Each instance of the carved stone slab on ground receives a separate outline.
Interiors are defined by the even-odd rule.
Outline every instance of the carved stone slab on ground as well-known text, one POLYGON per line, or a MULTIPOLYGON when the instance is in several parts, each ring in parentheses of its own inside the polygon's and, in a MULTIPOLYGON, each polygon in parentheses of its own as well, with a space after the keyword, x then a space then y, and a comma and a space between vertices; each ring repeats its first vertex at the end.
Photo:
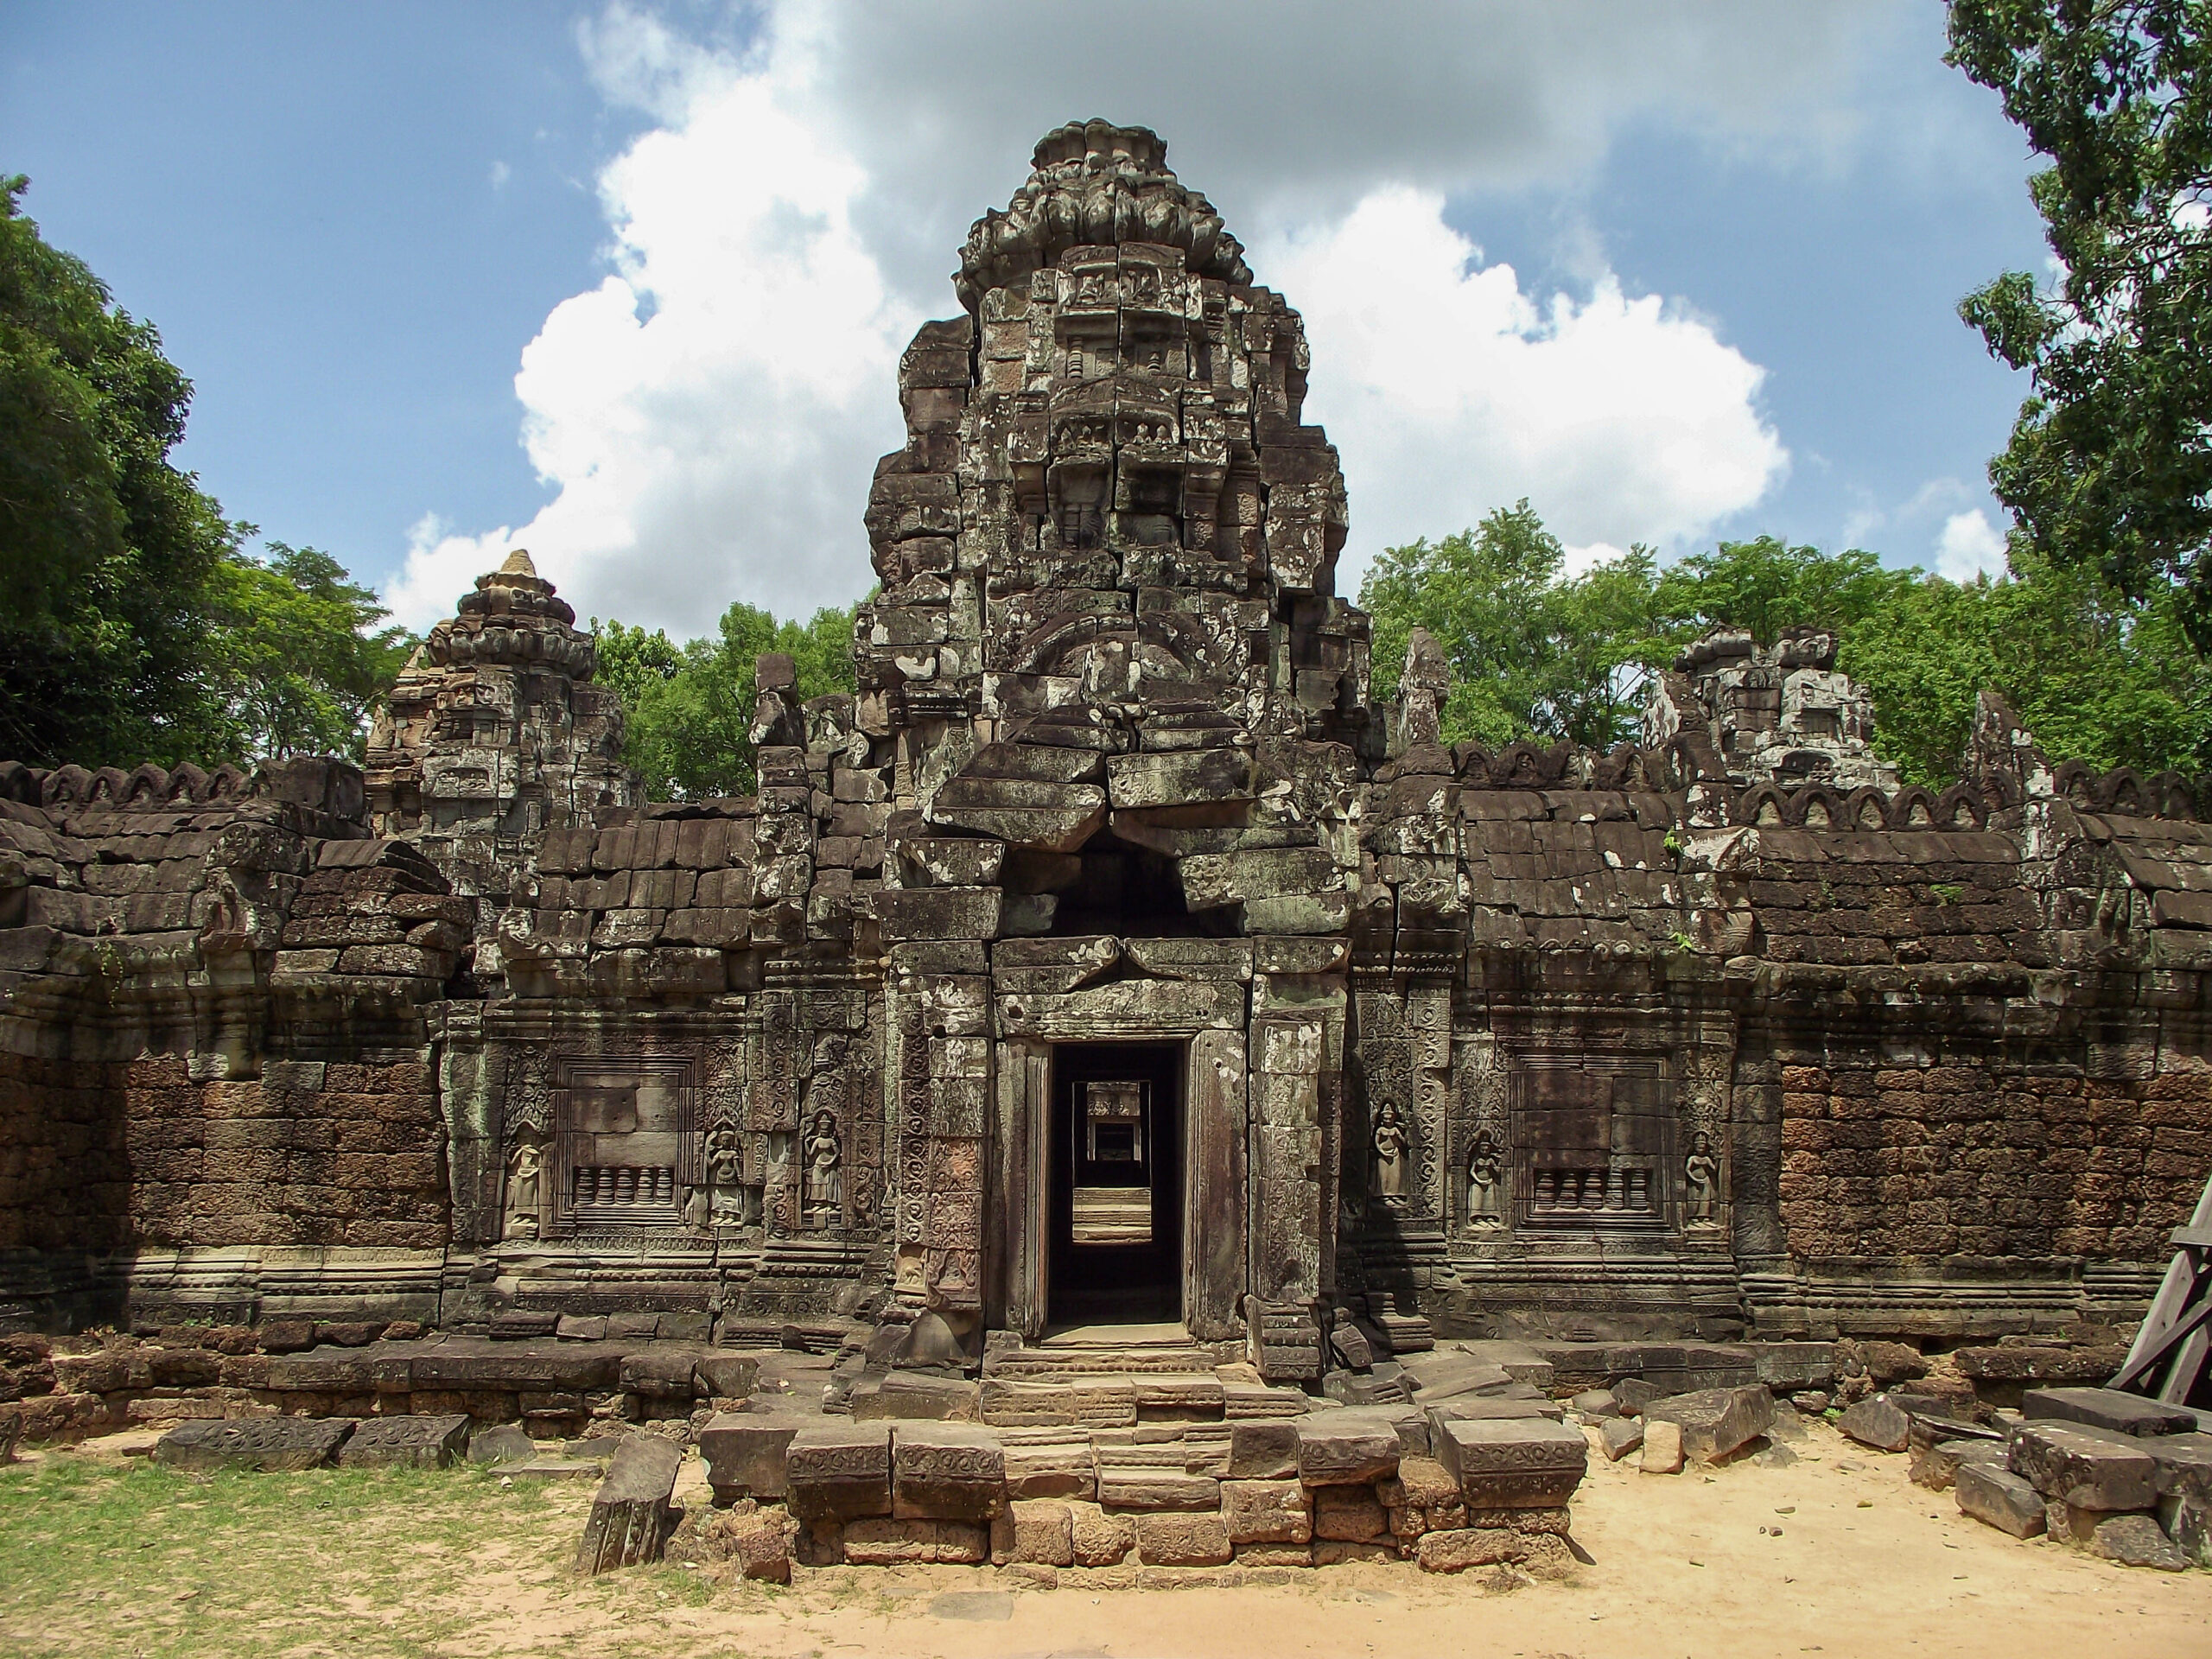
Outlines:
POLYGON ((423 1468, 446 1468, 466 1455, 474 1421, 465 1413, 438 1415, 400 1415, 361 1420, 340 1448, 337 1461, 344 1467, 404 1466, 423 1468))
POLYGON ((181 1470, 208 1471, 228 1468, 270 1471, 305 1470, 326 1465, 356 1427, 354 1420, 343 1418, 271 1417, 237 1421, 199 1420, 183 1423, 162 1436, 152 1452, 155 1462, 181 1470))
POLYGON ((577 1571, 586 1575, 658 1560, 677 1522, 671 1501, 682 1460, 682 1450, 670 1440, 639 1433, 623 1440, 593 1503, 577 1552, 577 1571))

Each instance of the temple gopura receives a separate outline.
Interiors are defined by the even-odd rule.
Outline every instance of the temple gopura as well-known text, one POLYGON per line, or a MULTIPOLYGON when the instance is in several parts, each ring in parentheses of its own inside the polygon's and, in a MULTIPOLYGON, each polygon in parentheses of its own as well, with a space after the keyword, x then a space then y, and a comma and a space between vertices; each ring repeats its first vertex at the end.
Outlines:
POLYGON ((1371 696, 1369 620, 1333 590, 1348 508, 1335 449, 1302 416, 1309 357, 1300 323, 1148 131, 1089 122, 1049 134, 1010 206, 976 222, 960 256, 957 316, 922 327, 899 367, 907 442, 878 465, 863 518, 881 591, 858 614, 858 692, 799 701, 788 660, 760 661, 755 797, 651 804, 620 760, 624 715, 570 609, 518 552, 429 635, 375 724, 365 768, 297 759, 219 772, 0 769, 0 1320, 50 1329, 299 1316, 410 1320, 458 1333, 548 1334, 559 1317, 659 1310, 733 1345, 797 1339, 957 1366, 1067 1325, 1179 1323, 1195 1344, 1239 1344, 1268 1382, 1317 1382, 1344 1313, 1402 1350, 1453 1335, 1638 1339, 1896 1336, 1937 1344, 2139 1317, 2212 1161, 2212 803, 2201 783, 2054 760, 1989 696, 1955 788, 1900 788, 1827 636, 1708 636, 1658 681, 1641 746, 1442 745, 1446 657, 1416 633, 1395 702, 1371 696))

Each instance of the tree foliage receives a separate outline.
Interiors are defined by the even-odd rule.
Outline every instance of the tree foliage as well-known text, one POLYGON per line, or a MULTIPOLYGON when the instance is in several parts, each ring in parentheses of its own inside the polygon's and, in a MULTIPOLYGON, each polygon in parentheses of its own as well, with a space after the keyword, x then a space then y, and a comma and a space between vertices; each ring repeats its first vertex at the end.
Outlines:
POLYGON ((397 629, 376 630, 384 610, 328 554, 273 542, 266 562, 241 550, 254 527, 226 521, 219 505, 168 458, 183 435, 192 386, 162 353, 157 332, 124 313, 81 260, 50 246, 19 208, 24 180, 0 181, 0 754, 40 765, 213 764, 308 750, 359 755, 367 707, 398 669, 409 642, 397 629))
POLYGON ((2050 164, 2030 181, 2061 275, 2047 291, 2028 272, 2006 272, 1962 301, 1961 312, 2000 359, 2033 376, 2008 446, 1990 465, 1995 493, 2013 511, 2031 556, 2048 563, 2094 569, 2120 594, 2156 605, 2165 585, 2183 589, 2179 620, 2200 652, 2212 647, 2212 11, 2200 0, 1952 0, 1948 60, 2000 95, 2005 112, 2050 164))
POLYGON ((597 678, 620 691, 627 714, 624 759, 644 775, 650 798, 662 800, 749 794, 757 787, 749 728, 755 706, 755 659, 765 652, 787 653, 795 660, 801 700, 855 689, 852 607, 818 609, 809 621, 779 620, 765 609, 734 603, 721 619, 716 637, 675 645, 664 632, 594 620, 599 640, 597 678))
POLYGON ((1912 569, 1890 569, 1860 549, 1832 554, 1768 537, 1724 543, 1661 570, 1643 549, 1567 577, 1564 550, 1524 502, 1459 535, 1385 551, 1362 587, 1361 601, 1374 615, 1376 694, 1394 696, 1410 628, 1427 626, 1452 661, 1456 686, 1443 718, 1446 741, 1569 740, 1599 747, 1637 737, 1648 678, 1711 626, 1740 627, 1768 645, 1790 627, 1820 626, 1838 635, 1839 666, 1865 684, 1875 703, 1877 749, 1913 782, 1947 782, 1955 777, 1981 689, 2003 693, 2052 755, 2156 771, 2212 767, 2212 671, 2189 644, 2176 590, 2130 600, 2093 571, 2057 566, 2022 551, 2018 575, 1959 585, 1912 569))

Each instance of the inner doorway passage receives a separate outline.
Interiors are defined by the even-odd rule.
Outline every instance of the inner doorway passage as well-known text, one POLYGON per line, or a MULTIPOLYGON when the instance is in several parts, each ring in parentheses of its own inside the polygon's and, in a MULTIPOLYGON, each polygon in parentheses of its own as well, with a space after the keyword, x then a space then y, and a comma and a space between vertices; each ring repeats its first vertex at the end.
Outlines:
POLYGON ((1057 1045, 1053 1051, 1051 1151, 1052 1241, 1049 1319, 1053 1325, 1175 1321, 1181 1317, 1183 1176, 1182 1050, 1175 1044, 1057 1045))

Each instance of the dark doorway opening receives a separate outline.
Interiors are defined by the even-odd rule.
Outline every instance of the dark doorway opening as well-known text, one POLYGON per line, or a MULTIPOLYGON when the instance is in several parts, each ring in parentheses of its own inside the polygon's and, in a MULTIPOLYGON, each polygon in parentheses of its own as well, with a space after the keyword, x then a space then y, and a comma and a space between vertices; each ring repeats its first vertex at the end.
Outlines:
POLYGON ((1181 1318, 1183 1186, 1182 1049, 1176 1044, 1058 1045, 1053 1051, 1051 1154, 1052 1212, 1049 1320, 1054 1325, 1171 1322, 1181 1318))

